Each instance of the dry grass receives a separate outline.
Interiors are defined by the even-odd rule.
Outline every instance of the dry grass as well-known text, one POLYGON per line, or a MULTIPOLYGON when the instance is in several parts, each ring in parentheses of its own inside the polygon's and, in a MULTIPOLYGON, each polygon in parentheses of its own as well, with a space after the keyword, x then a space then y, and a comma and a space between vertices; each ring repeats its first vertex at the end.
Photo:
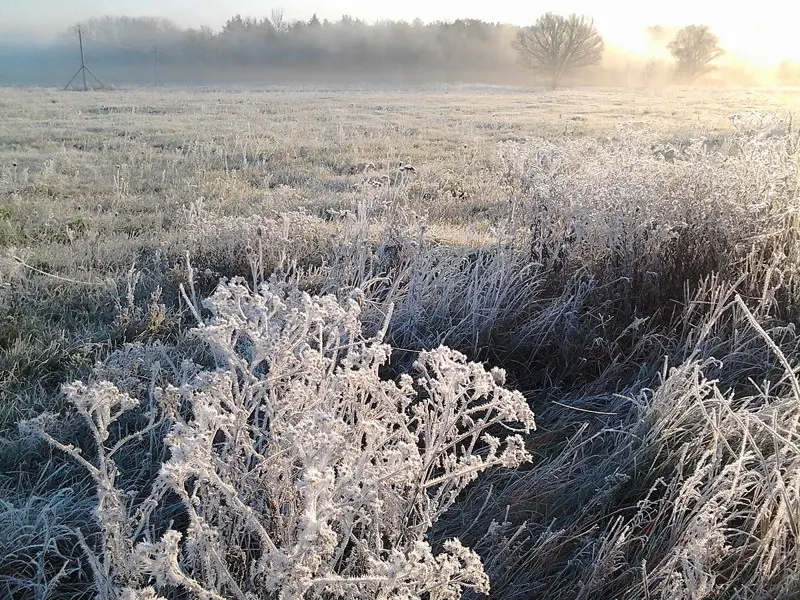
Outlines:
MULTIPOLYGON (((185 331, 196 321, 191 310, 224 277, 241 276, 253 286, 269 277, 311 291, 361 298, 365 333, 379 330, 391 303, 395 308, 386 339, 395 349, 386 377, 408 371, 419 351, 444 344, 504 369, 536 410, 539 430, 527 439, 534 466, 481 478, 434 528, 433 544, 455 534, 482 554, 497 598, 789 598, 798 592, 797 530, 800 506, 796 384, 798 300, 798 134, 790 116, 797 100, 784 92, 741 90, 545 91, 453 87, 423 90, 337 89, 59 93, 45 90, 4 90, 0 96, 0 422, 0 487, 7 510, 0 525, 7 560, 0 560, 0 594, 14 598, 89 598, 88 566, 71 528, 80 526, 91 545, 99 541, 91 517, 90 481, 17 422, 64 408, 60 384, 91 376, 95 361, 105 361, 95 376, 114 379, 127 369, 113 365, 135 358, 130 342, 156 348, 171 360, 204 359, 185 331)), ((86 430, 63 417, 47 425, 59 439, 86 442, 86 430)), ((124 480, 147 480, 133 453, 124 480)))

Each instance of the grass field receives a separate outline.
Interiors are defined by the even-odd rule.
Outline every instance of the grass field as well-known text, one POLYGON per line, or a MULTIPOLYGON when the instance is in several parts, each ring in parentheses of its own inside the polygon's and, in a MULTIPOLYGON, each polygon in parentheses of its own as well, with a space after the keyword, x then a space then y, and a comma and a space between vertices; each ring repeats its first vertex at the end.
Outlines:
MULTIPOLYGON (((537 90, 453 86, 424 89, 133 90, 79 93, 21 89, 0 90, 0 574, 0 596, 11 598, 150 598, 149 584, 166 598, 225 598, 310 597, 447 597, 444 571, 395 567, 426 583, 404 596, 365 565, 390 563, 390 549, 426 539, 436 553, 453 536, 480 555, 495 598, 787 598, 800 594, 800 384, 797 379, 800 251, 800 131, 792 119, 800 98, 795 90, 537 90), (356 540, 301 564, 315 584, 268 583, 234 567, 259 564, 246 525, 253 510, 272 534, 282 509, 256 507, 257 495, 237 482, 252 475, 252 454, 236 478, 224 470, 225 461, 273 443, 267 427, 246 450, 216 435, 225 428, 214 420, 205 433, 237 498, 202 495, 206 518, 220 539, 175 546, 180 576, 141 566, 141 547, 166 554, 166 530, 197 516, 178 488, 148 496, 180 426, 197 429, 201 411, 186 398, 217 396, 196 382, 241 360, 242 344, 207 337, 225 315, 245 332, 278 314, 286 321, 276 338, 249 332, 247 346, 270 348, 264 368, 254 357, 243 370, 264 383, 285 364, 287 380, 306 387, 299 397, 289 385, 266 395, 298 401, 295 414, 315 414, 324 389, 359 389, 342 415, 402 382, 441 344, 487 366, 506 369, 504 387, 521 393, 536 415, 536 430, 523 434, 530 461, 510 469, 493 468, 491 444, 477 433, 468 451, 485 462, 486 473, 464 479, 459 462, 432 462, 426 476, 454 494, 423 485, 380 492, 428 498, 426 506, 382 508, 403 536, 368 549, 356 540), (64 383, 109 381, 144 404, 112 421, 115 399, 99 427, 99 392, 61 392, 64 383), (374 380, 343 381, 333 367, 359 363, 374 380), (307 346, 330 371, 314 380, 312 358, 295 363, 294 349, 307 346), (385 363, 358 352, 376 339, 395 348, 385 363), (111 472, 103 447, 132 435, 111 472), (106 475, 91 475, 65 444, 73 444, 106 475), (185 396, 171 409, 156 406, 172 386, 185 396), (225 288, 204 305, 220 282, 238 276, 244 288, 225 288), (346 351, 323 342, 323 333, 349 340, 346 351), (115 513, 104 497, 126 505, 115 513), (331 572, 354 581, 330 583, 331 572)), ((461 360, 432 354, 442 363, 414 385, 448 380, 453 398, 465 398, 483 379, 448 379, 461 360)), ((260 478, 260 487, 286 486, 303 518, 303 470, 290 460, 282 479, 260 478)), ((253 410, 231 409, 240 390, 216 409, 253 427, 253 410)), ((455 593, 476 594, 478 578, 450 576, 455 593)), ((409 433, 428 452, 420 426, 408 421, 409 433)), ((451 452, 465 452, 463 433, 453 433, 451 452)), ((340 519, 329 516, 334 538, 345 539, 340 519)), ((195 500, 202 486, 190 477, 183 484, 195 500)), ((190 541, 192 526, 175 526, 190 541)), ((352 540, 366 533, 350 524, 352 540)))

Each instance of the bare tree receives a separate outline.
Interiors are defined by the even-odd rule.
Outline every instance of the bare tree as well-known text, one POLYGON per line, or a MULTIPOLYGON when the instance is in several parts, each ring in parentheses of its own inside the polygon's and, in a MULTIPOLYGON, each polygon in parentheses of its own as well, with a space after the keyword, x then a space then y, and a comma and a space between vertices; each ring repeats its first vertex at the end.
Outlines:
POLYGON ((519 53, 521 63, 526 67, 546 73, 550 77, 552 86, 557 87, 568 72, 578 68, 595 65, 600 62, 604 48, 604 42, 594 25, 593 20, 585 16, 573 14, 566 17, 552 13, 541 15, 534 25, 520 30, 513 46, 519 53))
POLYGON ((679 30, 674 38, 667 46, 676 61, 676 76, 689 83, 693 82, 699 77, 716 69, 710 63, 723 54, 724 50, 719 46, 719 38, 711 32, 708 26, 702 25, 690 25, 679 30))
POLYGON ((643 78, 644 86, 649 88, 653 80, 656 68, 656 61, 651 59, 646 62, 643 69, 643 78))
POLYGON ((276 32, 281 32, 287 30, 287 24, 285 20, 283 8, 272 8, 269 19, 276 32))

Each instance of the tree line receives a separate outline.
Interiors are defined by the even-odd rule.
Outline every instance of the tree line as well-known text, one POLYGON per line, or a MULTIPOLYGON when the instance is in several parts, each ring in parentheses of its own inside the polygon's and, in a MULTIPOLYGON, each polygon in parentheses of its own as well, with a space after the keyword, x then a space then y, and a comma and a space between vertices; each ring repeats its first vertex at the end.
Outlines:
MULTIPOLYGON (((714 63, 723 53, 719 40, 706 25, 685 26, 669 40, 653 39, 654 50, 668 50, 673 61, 647 62, 642 58, 631 68, 632 59, 609 50, 591 18, 581 15, 543 14, 532 26, 524 27, 471 19, 425 23, 418 19, 410 22, 388 20, 369 23, 347 15, 333 21, 312 16, 309 20, 288 20, 279 9, 262 18, 232 16, 218 32, 208 27, 182 28, 162 18, 104 17, 90 19, 66 31, 52 48, 40 52, 33 60, 41 73, 50 65, 53 69, 72 60, 75 30, 80 27, 86 44, 88 60, 122 83, 190 82, 234 77, 248 81, 324 76, 345 81, 424 81, 562 85, 578 84, 649 85, 659 70, 659 80, 691 83, 714 70, 714 63)), ((800 71, 788 62, 777 71, 784 83, 792 84, 800 71)), ((0 64, 0 82, 5 78, 0 64)))
MULTIPOLYGON (((189 64, 209 67, 232 66, 263 70, 302 69, 330 72, 364 69, 369 74, 381 69, 429 72, 483 72, 513 68, 515 59, 510 46, 516 27, 470 19, 425 24, 421 22, 383 21, 371 24, 346 15, 335 21, 323 20, 314 15, 307 21, 289 21, 276 9, 268 18, 254 18, 237 15, 231 18, 216 32, 207 27, 196 29, 181 29, 162 19, 117 18, 111 17, 96 18, 80 24, 88 49, 94 44, 106 56, 135 58, 135 53, 157 49, 164 64, 189 64)), ((64 43, 71 42, 71 32, 61 38, 64 43)))

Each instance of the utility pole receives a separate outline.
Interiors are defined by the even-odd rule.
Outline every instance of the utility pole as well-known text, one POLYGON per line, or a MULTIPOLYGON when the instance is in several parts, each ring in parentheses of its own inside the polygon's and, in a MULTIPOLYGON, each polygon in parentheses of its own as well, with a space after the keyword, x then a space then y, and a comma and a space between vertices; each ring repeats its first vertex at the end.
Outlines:
POLYGON ((85 61, 81 27, 79 25, 78 29, 78 33, 81 62, 81 66, 69 82, 65 87, 64 90, 68 90, 78 75, 82 75, 83 91, 88 91, 88 88, 86 76, 87 72, 97 83, 101 88, 105 87, 86 65, 85 61))
POLYGON ((81 66, 80 70, 82 74, 84 91, 88 91, 88 88, 86 78, 86 70, 84 54, 82 39, 82 34, 80 26, 78 28, 78 33, 80 50, 81 62, 81 66))

